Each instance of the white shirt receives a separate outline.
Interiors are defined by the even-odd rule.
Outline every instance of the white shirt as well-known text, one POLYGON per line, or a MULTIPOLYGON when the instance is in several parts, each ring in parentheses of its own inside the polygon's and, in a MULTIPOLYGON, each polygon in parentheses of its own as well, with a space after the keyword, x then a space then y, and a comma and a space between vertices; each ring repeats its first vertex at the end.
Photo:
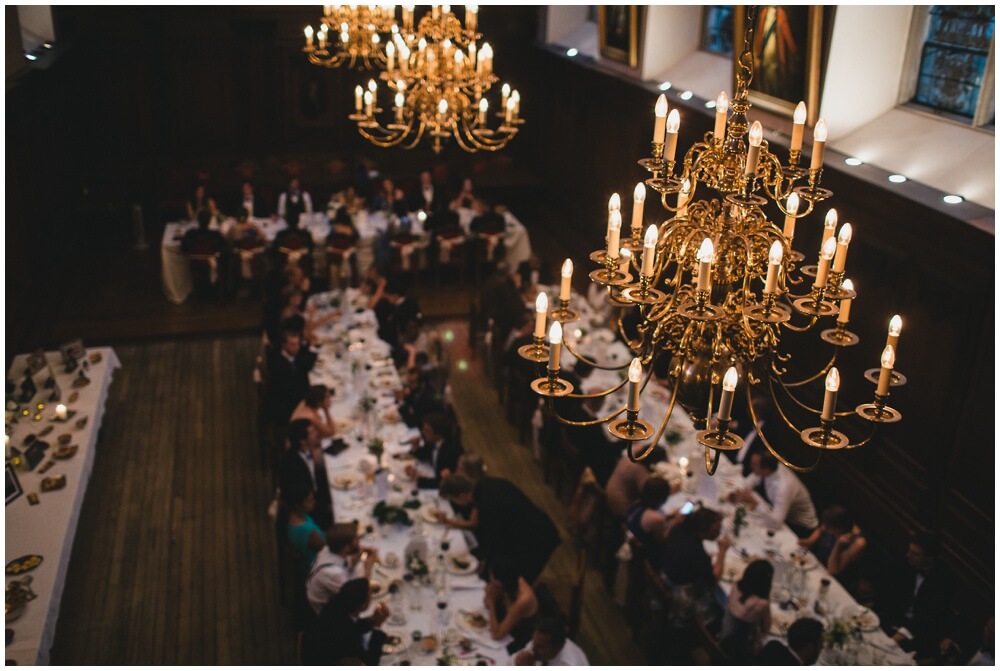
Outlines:
POLYGON ((328 546, 324 546, 317 554, 306 582, 307 598, 314 611, 318 614, 329 600, 340 591, 344 584, 356 576, 357 571, 351 571, 346 558, 331 551, 328 546))
POLYGON ((315 464, 312 456, 312 452, 308 450, 304 451, 300 450, 298 453, 300 457, 307 467, 312 478, 313 488, 314 491, 318 489, 315 471, 315 464))
MULTIPOLYGON (((585 654, 579 646, 574 642, 567 638, 560 652, 545 664, 551 666, 589 666, 589 662, 585 654)), ((533 651, 533 641, 529 641, 527 645, 520 651, 511 656, 508 665, 513 666, 518 653, 524 651, 533 651)), ((540 661, 536 660, 535 665, 542 665, 540 661)))
MULTIPOLYGON (((279 195, 278 206, 278 215, 283 218, 285 217, 287 211, 286 206, 287 192, 283 192, 279 195)), ((304 204, 304 208, 305 213, 312 213, 312 204, 310 194, 305 191, 300 191, 299 194, 304 204)))
POLYGON ((244 196, 242 200, 242 206, 247 209, 248 217, 253 218, 254 216, 254 198, 251 194, 251 196, 244 196))
MULTIPOLYGON (((820 524, 808 491, 794 473, 779 464, 779 469, 764 479, 764 486, 771 503, 771 512, 765 512, 765 516, 772 527, 776 528, 785 522, 813 530, 820 524)), ((751 474, 747 479, 748 487, 755 488, 760 482, 762 478, 751 474)))
POLYGON ((434 189, 433 185, 427 185, 422 187, 422 194, 425 204, 432 202, 434 197, 434 189))

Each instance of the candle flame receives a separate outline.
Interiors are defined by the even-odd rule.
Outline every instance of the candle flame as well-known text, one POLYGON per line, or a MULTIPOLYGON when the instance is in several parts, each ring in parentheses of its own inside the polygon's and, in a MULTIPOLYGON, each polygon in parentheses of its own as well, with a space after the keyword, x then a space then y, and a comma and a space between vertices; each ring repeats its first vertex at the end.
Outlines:
POLYGON ((738 381, 738 374, 735 367, 730 367, 725 374, 722 385, 724 390, 730 392, 734 392, 738 381))
POLYGON ((898 337, 900 335, 902 327, 902 320, 899 315, 895 315, 890 321, 889 328, 889 335, 898 337))
POLYGON ((705 238, 701 244, 697 253, 697 260, 701 263, 711 263, 714 261, 715 253, 714 246, 711 239, 705 238))
POLYGON ((561 277, 566 278, 571 277, 573 273, 573 264, 571 259, 567 258, 564 262, 561 269, 561 277))
POLYGON ((805 123, 807 116, 807 109, 804 101, 800 101, 796 107, 793 116, 793 120, 794 124, 801 125, 805 123))
POLYGON ((656 246, 658 242, 658 231, 656 225, 650 225, 647 229, 644 238, 644 247, 652 248, 656 246))
POLYGON ((535 308, 536 312, 541 313, 547 312, 548 308, 548 301, 547 294, 543 292, 539 292, 536 298, 535 304, 535 308))
POLYGON ((716 112, 724 114, 728 111, 729 105, 729 101, 728 97, 725 92, 720 92, 716 102, 716 112))
POLYGON ((613 210, 620 210, 621 205, 621 201, 620 197, 618 193, 613 193, 609 199, 608 206, 609 212, 613 210))
POLYGON ((668 106, 666 98, 664 94, 660 94, 655 104, 654 111, 656 117, 662 118, 667 116, 668 106))
POLYGON ((836 392, 839 390, 840 380, 839 372, 836 367, 832 367, 826 377, 825 384, 825 390, 832 392, 836 392))
POLYGON ((850 223, 845 223, 842 227, 840 232, 838 238, 839 243, 845 245, 845 246, 850 244, 852 237, 852 227, 850 223))
POLYGON ((881 358, 881 367, 891 369, 894 367, 895 357, 894 349, 891 345, 887 345, 883 351, 881 358))
POLYGON ((762 140, 763 133, 762 126, 759 121, 754 121, 749 132, 749 141, 751 146, 760 147, 762 140))
POLYGON ((548 340, 550 344, 561 344, 563 339, 563 331, 560 322, 554 321, 551 326, 549 332, 548 340))
POLYGON ((830 229, 835 229, 838 222, 838 215, 836 209, 831 208, 828 212, 825 218, 824 227, 830 229))
POLYGON ((634 203, 643 203, 645 199, 646 195, 646 189, 644 183, 640 182, 636 184, 633 194, 633 199, 634 203))
POLYGON ((769 251, 769 263, 772 265, 780 265, 783 257, 783 245, 779 240, 775 240, 772 244, 769 251))
POLYGON ((630 383, 636 384, 641 381, 643 370, 639 358, 633 358, 628 371, 628 378, 630 383))
POLYGON ((822 142, 826 142, 828 131, 825 119, 820 118, 814 129, 813 136, 814 141, 822 142))
POLYGON ((842 285, 842 288, 847 291, 854 291, 854 285, 851 279, 845 279, 842 285))
POLYGON ((836 238, 831 237, 824 243, 821 252, 821 256, 824 260, 828 261, 833 258, 836 250, 836 238))
POLYGON ((795 192, 791 193, 786 201, 786 210, 789 214, 793 215, 797 214, 800 204, 800 198, 795 192))

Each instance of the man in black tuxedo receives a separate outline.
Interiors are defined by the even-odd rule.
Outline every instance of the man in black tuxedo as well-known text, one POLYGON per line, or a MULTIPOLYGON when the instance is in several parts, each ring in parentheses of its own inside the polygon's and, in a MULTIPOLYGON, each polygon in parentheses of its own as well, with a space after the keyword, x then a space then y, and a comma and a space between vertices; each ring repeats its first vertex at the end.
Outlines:
POLYGON ((789 627, 787 636, 788 646, 777 640, 773 640, 768 643, 757 657, 757 665, 765 666, 815 665, 823 646, 823 623, 811 618, 803 618, 796 621, 789 627))
POLYGON ((379 325, 378 334, 381 339, 389 343, 393 348, 393 355, 397 362, 405 363, 407 352, 400 341, 400 337, 409 322, 414 321, 419 325, 422 321, 422 314, 415 299, 406 294, 404 284, 400 278, 394 277, 389 279, 383 292, 384 297, 374 309, 379 325))
POLYGON ((448 420, 442 413, 430 413, 423 418, 420 431, 421 440, 413 446, 412 453, 419 460, 432 466, 435 474, 430 477, 417 477, 416 468, 412 465, 407 466, 406 473, 409 478, 416 478, 417 486, 423 489, 437 489, 441 480, 457 470, 458 460, 464 451, 460 443, 452 437, 448 420))
POLYGON ((298 177, 294 177, 290 180, 288 189, 279 195, 277 210, 278 216, 284 218, 289 227, 298 227, 300 214, 311 214, 313 210, 311 198, 309 193, 300 189, 298 177))
POLYGON ((367 578, 356 578, 345 583, 338 594, 329 600, 312 626, 304 633, 302 641, 302 663, 308 665, 361 665, 378 666, 387 636, 379 627, 389 618, 390 612, 384 602, 379 603, 370 617, 361 618, 360 614, 369 608, 371 587, 367 578), (370 632, 371 636, 366 646, 364 636, 370 632))
POLYGON ((268 376, 266 390, 265 408, 271 421, 280 426, 286 424, 296 406, 304 397, 309 385, 308 374, 316 360, 316 355, 302 345, 301 334, 286 330, 282 333, 280 347, 272 350, 268 357, 268 376))
POLYGON ((241 193, 239 199, 234 205, 233 211, 238 213, 240 207, 246 208, 248 219, 267 217, 268 210, 261 199, 255 196, 253 185, 249 180, 244 180, 241 185, 241 193))
POLYGON ((443 412, 444 408, 441 399, 429 382, 427 373, 415 367, 407 370, 407 380, 405 390, 398 408, 399 414, 406 425, 411 428, 420 427, 425 416, 435 412, 443 412))
POLYGON ((314 492, 316 503, 312 516, 320 528, 326 530, 332 527, 334 519, 330 489, 317 429, 308 419, 296 419, 289 424, 287 437, 289 445, 282 457, 279 467, 279 486, 282 491, 291 491, 297 484, 308 488, 314 492))
POLYGON ((933 659, 940 653, 940 643, 948 634, 951 595, 953 590, 953 581, 940 563, 941 544, 936 535, 928 532, 916 532, 911 537, 906 555, 906 566, 897 567, 876 584, 876 605, 883 627, 891 632, 895 628, 894 639, 905 651, 916 651, 918 659, 933 659))
POLYGON ((422 171, 417 186, 411 190, 409 205, 410 211, 422 210, 430 216, 437 214, 447 209, 448 201, 443 188, 433 183, 431 171, 422 171))

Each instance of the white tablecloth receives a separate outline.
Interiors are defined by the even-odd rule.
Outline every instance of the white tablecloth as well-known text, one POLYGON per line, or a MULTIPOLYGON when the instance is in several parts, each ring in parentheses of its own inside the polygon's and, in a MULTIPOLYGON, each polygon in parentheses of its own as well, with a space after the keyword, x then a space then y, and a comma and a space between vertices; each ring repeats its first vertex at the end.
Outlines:
MULTIPOLYGON (((311 298, 321 315, 329 309, 340 309, 344 316, 318 329, 319 357, 309 379, 312 384, 325 384, 334 391, 330 409, 337 427, 337 437, 346 441, 348 448, 336 456, 324 455, 337 521, 357 519, 362 529, 371 524, 375 530, 362 538, 362 544, 377 548, 383 561, 372 578, 383 585, 402 578, 405 549, 414 538, 426 538, 431 563, 441 555, 440 542, 447 528, 424 520, 431 508, 451 509, 434 491, 422 490, 417 495, 423 508, 409 512, 415 523, 412 527, 389 525, 380 528, 371 516, 376 500, 376 485, 365 483, 364 471, 375 463, 366 446, 372 433, 385 441, 383 461, 387 470, 387 500, 395 505, 413 499, 414 483, 404 476, 405 465, 414 462, 393 457, 409 451, 409 439, 419 433, 397 420, 393 391, 402 387, 398 374, 390 361, 388 344, 377 338, 377 322, 372 311, 363 309, 365 299, 357 290, 319 294, 311 298), (374 398, 375 405, 368 421, 361 409, 361 398, 374 398), (398 568, 385 569, 384 561, 390 553, 401 559, 398 568), (345 490, 337 486, 347 476, 359 483, 345 490)), ((432 584, 405 590, 407 605, 382 627, 387 633, 411 636, 413 631, 436 635, 439 641, 466 637, 474 642, 474 653, 461 656, 473 662, 476 653, 501 664, 508 659, 504 641, 492 641, 487 633, 468 629, 462 611, 483 613, 484 584, 475 574, 459 575, 449 573, 446 582, 448 602, 446 625, 436 607, 436 591, 432 584), (408 606, 412 601, 419 603, 419 611, 408 606)), ((416 665, 433 665, 442 648, 428 654, 415 645, 401 653, 383 656, 383 665, 398 664, 405 659, 416 665)), ((467 551, 470 537, 457 529, 448 531, 449 553, 467 551)), ((429 474, 429 466, 419 465, 424 474, 429 474)), ((459 648, 453 644, 450 651, 457 654, 459 648)))
MULTIPOLYGON (((28 604, 23 615, 6 626, 14 630, 14 641, 6 648, 5 657, 23 665, 48 665, 50 648, 53 642, 63 589, 79 515, 93 464, 98 433, 113 372, 121 364, 111 348, 90 348, 87 354, 101 353, 102 361, 91 365, 87 374, 91 381, 85 388, 73 389, 71 383, 76 374, 66 374, 59 352, 46 353, 62 393, 62 402, 77 414, 65 423, 50 421, 56 405, 47 401, 49 390, 40 389, 33 402, 45 402, 42 421, 21 417, 13 426, 11 445, 21 448, 27 435, 34 434, 51 424, 55 427, 43 440, 49 444, 45 459, 31 472, 16 471, 24 493, 5 508, 5 561, 9 562, 29 554, 42 555, 43 561, 37 568, 20 576, 6 576, 6 582, 24 576, 32 576, 31 589, 39 596, 28 604), (79 451, 68 460, 55 460, 55 465, 42 476, 37 472, 52 456, 58 444, 57 437, 68 432, 79 451), (66 474, 66 488, 50 492, 40 492, 42 478, 66 474), (40 504, 29 505, 27 494, 37 492, 40 504), (83 429, 76 428, 75 422, 84 417, 89 418, 83 429), (68 398, 76 390, 80 395, 74 403, 67 403, 68 398)), ((9 376, 20 384, 26 364, 26 354, 14 358, 9 376)))

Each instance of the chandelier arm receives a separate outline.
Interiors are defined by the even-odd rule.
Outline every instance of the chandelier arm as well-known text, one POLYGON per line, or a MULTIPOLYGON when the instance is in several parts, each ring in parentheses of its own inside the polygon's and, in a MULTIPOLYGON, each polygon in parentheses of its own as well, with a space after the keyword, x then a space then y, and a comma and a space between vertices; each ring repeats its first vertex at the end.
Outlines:
POLYGON ((627 378, 616 386, 599 392, 588 394, 582 394, 570 393, 560 398, 586 399, 601 398, 608 396, 621 389, 628 382, 627 378))
POLYGON ((564 425, 576 427, 585 427, 603 424, 620 415, 626 410, 625 406, 610 414, 602 418, 597 418, 592 420, 580 421, 575 421, 566 419, 559 415, 554 406, 553 399, 549 397, 549 408, 558 421, 564 425))
POLYGON ((812 316, 808 324, 801 327, 797 327, 788 322, 781 325, 784 328, 794 332, 807 332, 817 323, 818 319, 816 316, 812 316))
MULTIPOLYGON (((818 451, 816 461, 810 466, 800 466, 793 463, 781 456, 771 443, 764 432, 762 425, 758 419, 753 405, 749 400, 749 391, 748 393, 748 406, 753 424, 758 436, 762 441, 769 453, 773 456, 781 463, 792 470, 800 473, 809 472, 815 469, 819 465, 824 451, 818 451)), ((800 432, 787 416, 778 402, 775 396, 772 382, 770 378, 768 382, 770 393, 774 406, 785 423, 796 432, 800 432)))
MULTIPOLYGON (((879 424, 877 423, 872 423, 872 427, 870 432, 868 436, 864 439, 857 443, 849 444, 842 449, 852 449, 865 446, 873 439, 877 431, 879 424)), ((856 414, 851 412, 846 414, 856 414)))
POLYGON ((836 361, 838 352, 835 350, 833 355, 828 363, 814 375, 802 380, 794 382, 786 382, 781 380, 782 385, 787 388, 793 388, 803 386, 824 377, 834 365, 836 361))
POLYGON ((578 359, 600 370, 617 371, 625 369, 630 364, 626 364, 619 366, 607 366, 601 365, 590 359, 577 353, 569 343, 564 339, 563 344, 566 348, 568 352, 578 359))

